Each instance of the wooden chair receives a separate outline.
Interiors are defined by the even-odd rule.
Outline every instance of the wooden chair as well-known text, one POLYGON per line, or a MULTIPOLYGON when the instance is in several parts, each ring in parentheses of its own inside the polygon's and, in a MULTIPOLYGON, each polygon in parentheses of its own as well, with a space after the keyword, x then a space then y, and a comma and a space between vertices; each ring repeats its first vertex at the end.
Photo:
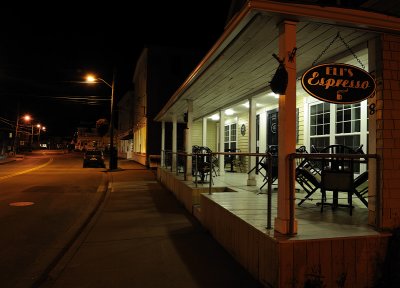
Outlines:
MULTIPOLYGON (((234 155, 233 160, 233 166, 238 169, 241 173, 246 170, 245 165, 245 156, 243 155, 234 155)), ((236 149, 236 152, 241 152, 241 150, 240 149, 236 149)))
POLYGON ((277 179, 278 177, 278 146, 276 145, 269 145, 268 148, 267 152, 272 159, 271 164, 272 164, 271 171, 271 175, 269 175, 269 167, 268 162, 269 164, 268 158, 263 158, 263 160, 258 163, 260 167, 259 172, 263 177, 263 180, 264 184, 260 187, 260 191, 268 182, 270 176, 273 184, 277 179), (265 169, 264 173, 263 174, 262 169, 265 169))
POLYGON ((360 200, 367 208, 368 206, 368 202, 366 199, 365 195, 369 194, 368 193, 368 171, 366 171, 362 173, 354 180, 354 190, 353 192, 360 200))
POLYGON ((197 175, 201 178, 200 183, 205 183, 206 179, 208 175, 210 176, 210 180, 212 183, 212 175, 211 166, 210 155, 205 147, 196 145, 192 147, 193 159, 193 164, 192 162, 193 167, 192 172, 193 176, 197 175))
MULTIPOLYGON (((303 158, 299 158, 296 166, 295 175, 295 179, 298 184, 302 187, 304 191, 307 194, 298 204, 300 207, 302 203, 308 199, 317 191, 321 188, 321 176, 318 169, 310 159, 303 158)), ((307 150, 306 150, 305 146, 302 146, 296 149, 296 153, 301 153, 308 154, 307 150)))
POLYGON ((304 192, 306 192, 306 196, 298 203, 298 206, 302 206, 303 202, 310 198, 315 192, 321 189, 321 178, 320 174, 314 174, 309 168, 300 166, 296 168, 296 173, 295 175, 297 183, 303 188, 304 192))
MULTIPOLYGON (((213 172, 215 177, 220 175, 219 164, 219 158, 215 155, 214 154, 211 156, 212 170, 213 172)), ((211 154, 212 152, 212 150, 210 148, 205 146, 204 149, 206 152, 207 153, 211 154)))
POLYGON ((352 151, 355 153, 353 149, 346 146, 334 144, 327 147, 321 152, 329 151, 332 157, 322 159, 321 182, 321 187, 320 189, 322 194, 321 199, 321 213, 325 205, 330 205, 334 209, 339 206, 349 207, 351 216, 353 207, 352 202, 352 196, 354 192, 354 159, 348 158, 341 156, 335 156, 335 154, 349 154, 345 152, 352 151), (338 192, 343 192, 347 193, 347 204, 342 204, 338 203, 338 192), (332 203, 326 203, 326 191, 333 191, 333 198, 332 203))

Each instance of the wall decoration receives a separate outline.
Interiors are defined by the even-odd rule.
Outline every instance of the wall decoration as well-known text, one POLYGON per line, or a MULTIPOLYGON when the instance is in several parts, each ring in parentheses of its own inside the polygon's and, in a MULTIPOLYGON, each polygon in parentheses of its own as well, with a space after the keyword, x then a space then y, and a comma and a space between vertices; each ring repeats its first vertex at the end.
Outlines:
POLYGON ((246 132, 246 128, 245 124, 242 124, 241 127, 241 135, 244 136, 245 136, 246 132))

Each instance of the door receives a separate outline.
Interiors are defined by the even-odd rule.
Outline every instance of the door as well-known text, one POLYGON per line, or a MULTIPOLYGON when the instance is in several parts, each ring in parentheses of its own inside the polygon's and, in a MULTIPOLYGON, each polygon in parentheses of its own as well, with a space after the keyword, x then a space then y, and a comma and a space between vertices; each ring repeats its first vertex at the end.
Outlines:
POLYGON ((267 111, 267 147, 270 145, 278 145, 278 109, 275 109, 267 111))

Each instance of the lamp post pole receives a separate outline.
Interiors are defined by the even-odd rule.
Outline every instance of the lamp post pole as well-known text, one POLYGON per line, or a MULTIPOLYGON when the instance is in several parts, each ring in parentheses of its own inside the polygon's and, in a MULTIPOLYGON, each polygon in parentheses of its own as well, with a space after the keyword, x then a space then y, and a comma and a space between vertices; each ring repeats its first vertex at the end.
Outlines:
POLYGON ((17 152, 18 136, 19 120, 19 115, 17 115, 16 126, 14 140, 14 153, 17 154, 18 150, 17 152))
POLYGON ((113 75, 113 79, 111 87, 112 92, 111 93, 111 101, 110 126, 109 130, 110 138, 110 156, 109 169, 112 170, 117 169, 117 154, 115 150, 114 152, 114 112, 115 92, 115 70, 114 68, 113 75))
MULTIPOLYGON (((17 141, 19 140, 18 137, 20 117, 19 112, 19 106, 18 108, 18 112, 17 116, 16 127, 14 141, 14 153, 17 154, 19 145, 18 145, 17 141)), ((27 114, 22 117, 26 122, 28 122, 32 120, 32 119, 30 115, 27 114)), ((32 138, 33 136, 33 125, 32 127, 32 138)))
POLYGON ((20 114, 19 116, 20 110, 20 99, 18 96, 17 107, 17 115, 15 131, 13 147, 14 153, 16 155, 18 151, 17 152, 18 137, 18 132, 19 126, 20 114))
POLYGON ((87 79, 88 82, 94 82, 95 80, 99 80, 111 88, 111 99, 110 118, 109 127, 110 143, 110 147, 109 170, 113 170, 117 169, 117 153, 114 148, 114 113, 115 95, 115 91, 114 86, 115 88, 116 69, 114 67, 112 84, 111 85, 106 81, 102 78, 94 77, 91 75, 88 76, 87 79))
POLYGON ((34 132, 33 123, 31 123, 31 141, 30 142, 32 148, 33 142, 34 132))

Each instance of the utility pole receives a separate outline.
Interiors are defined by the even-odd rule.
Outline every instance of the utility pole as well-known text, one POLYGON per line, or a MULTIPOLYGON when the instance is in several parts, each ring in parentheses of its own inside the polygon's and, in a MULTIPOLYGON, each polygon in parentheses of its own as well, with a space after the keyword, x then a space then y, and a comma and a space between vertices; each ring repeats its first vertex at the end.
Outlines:
POLYGON ((113 79, 111 87, 112 92, 111 97, 111 104, 110 125, 109 131, 110 139, 110 153, 109 170, 113 170, 118 168, 117 159, 117 152, 114 151, 114 115, 115 95, 115 89, 116 71, 116 67, 114 67, 113 75, 113 79))
POLYGON ((17 152, 18 134, 19 123, 20 115, 19 117, 20 111, 20 96, 18 96, 17 105, 17 116, 15 130, 14 140, 13 151, 16 155, 18 151, 17 152))

